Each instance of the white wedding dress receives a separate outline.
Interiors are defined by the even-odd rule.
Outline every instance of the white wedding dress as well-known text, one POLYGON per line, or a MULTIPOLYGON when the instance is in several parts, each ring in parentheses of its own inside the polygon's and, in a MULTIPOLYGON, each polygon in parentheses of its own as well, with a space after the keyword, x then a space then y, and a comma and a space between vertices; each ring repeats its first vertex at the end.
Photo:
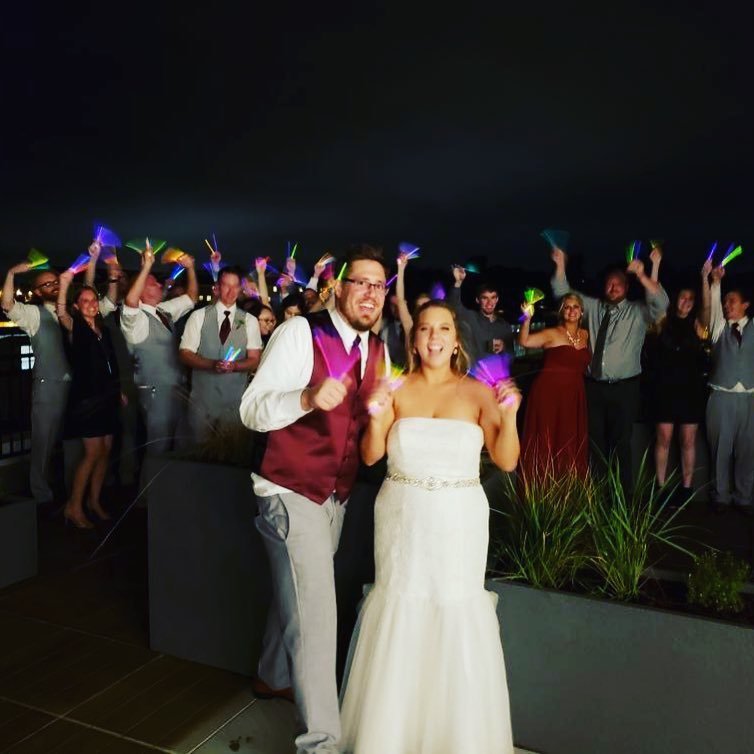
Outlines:
POLYGON ((494 595, 484 589, 488 541, 489 504, 478 480, 483 433, 480 427, 465 421, 414 417, 396 420, 388 435, 388 476, 378 495, 375 508, 375 584, 363 604, 352 643, 342 701, 342 750, 348 754, 509 754, 513 752, 507 684, 494 595))

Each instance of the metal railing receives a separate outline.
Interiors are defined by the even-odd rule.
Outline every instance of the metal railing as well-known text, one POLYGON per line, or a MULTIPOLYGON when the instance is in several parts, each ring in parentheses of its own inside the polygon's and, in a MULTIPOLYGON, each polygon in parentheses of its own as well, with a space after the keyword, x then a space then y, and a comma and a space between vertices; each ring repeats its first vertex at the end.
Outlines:
POLYGON ((29 452, 31 445, 31 410, 32 370, 34 359, 29 337, 19 329, 11 327, 3 327, 0 331, 0 459, 23 454, 29 452))

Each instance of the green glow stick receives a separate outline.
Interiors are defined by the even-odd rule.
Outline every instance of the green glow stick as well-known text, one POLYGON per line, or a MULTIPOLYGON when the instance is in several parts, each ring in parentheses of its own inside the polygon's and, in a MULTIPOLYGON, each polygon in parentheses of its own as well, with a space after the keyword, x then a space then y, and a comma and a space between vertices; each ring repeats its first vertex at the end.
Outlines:
POLYGON ((32 248, 29 252, 27 259, 30 269, 38 268, 48 263, 48 258, 42 254, 38 249, 32 248))
POLYGON ((347 265, 347 263, 343 263, 343 264, 336 278, 337 280, 342 281, 347 265))
POLYGON ((743 248, 739 245, 728 254, 724 258, 721 262, 719 266, 725 266, 731 261, 739 256, 743 253, 743 248))
POLYGON ((526 304, 532 305, 544 299, 545 295, 542 291, 536 288, 529 288, 524 291, 524 299, 526 304))

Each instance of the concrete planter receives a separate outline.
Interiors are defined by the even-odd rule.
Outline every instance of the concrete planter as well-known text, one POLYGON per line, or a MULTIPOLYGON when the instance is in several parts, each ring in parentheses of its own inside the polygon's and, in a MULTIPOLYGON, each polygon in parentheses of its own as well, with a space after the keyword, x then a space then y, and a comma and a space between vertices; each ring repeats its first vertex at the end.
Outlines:
POLYGON ((269 569, 262 541, 254 525, 256 508, 249 471, 236 467, 159 457, 147 458, 147 479, 153 479, 148 503, 150 646, 154 650, 247 675, 255 672, 270 595, 269 569))
POLYGON ((519 745, 548 754, 750 754, 754 749, 754 630, 714 620, 541 589, 494 580, 487 586, 499 595, 498 613, 501 623, 510 692, 514 736, 519 745))

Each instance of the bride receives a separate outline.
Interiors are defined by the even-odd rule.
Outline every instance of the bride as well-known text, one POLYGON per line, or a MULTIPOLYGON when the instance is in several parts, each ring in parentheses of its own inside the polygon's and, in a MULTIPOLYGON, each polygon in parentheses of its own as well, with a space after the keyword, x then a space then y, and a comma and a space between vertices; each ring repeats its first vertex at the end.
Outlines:
POLYGON ((466 376, 467 359, 460 341, 453 309, 442 301, 431 301, 420 307, 412 333, 409 376, 395 392, 385 380, 370 397, 370 421, 361 444, 363 460, 370 466, 388 452, 388 473, 375 504, 375 584, 364 602, 352 643, 342 699, 343 751, 349 754, 512 754, 513 750, 505 669, 493 594, 484 589, 488 539, 488 502, 479 481, 480 451, 484 442, 493 461, 504 471, 514 470, 520 451, 515 419, 521 396, 512 381, 500 382, 494 390, 466 376))

